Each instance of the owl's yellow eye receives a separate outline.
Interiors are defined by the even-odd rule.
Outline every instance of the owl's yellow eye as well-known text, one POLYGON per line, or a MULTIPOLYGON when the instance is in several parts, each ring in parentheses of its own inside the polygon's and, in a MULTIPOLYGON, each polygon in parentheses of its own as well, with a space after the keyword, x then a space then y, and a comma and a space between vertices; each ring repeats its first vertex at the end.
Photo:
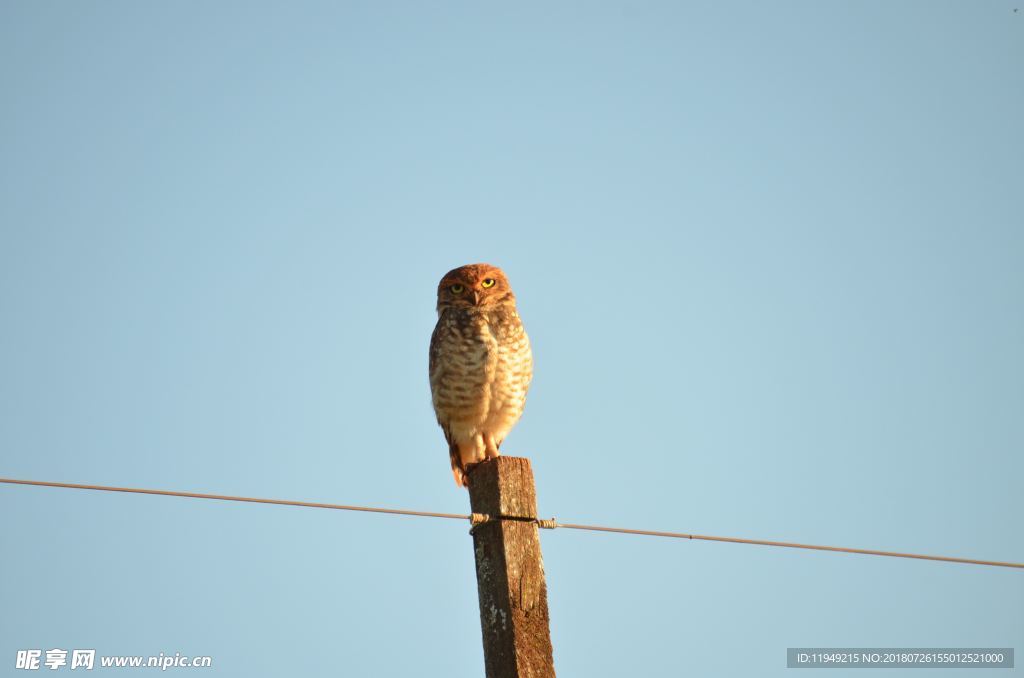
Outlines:
POLYGON ((495 280, 491 278, 487 278, 489 279, 485 279, 481 282, 481 286, 484 288, 489 288, 495 285, 495 280))
POLYGON ((459 284, 455 284, 450 286, 450 291, 454 294, 461 294, 465 289, 464 285, 459 284))

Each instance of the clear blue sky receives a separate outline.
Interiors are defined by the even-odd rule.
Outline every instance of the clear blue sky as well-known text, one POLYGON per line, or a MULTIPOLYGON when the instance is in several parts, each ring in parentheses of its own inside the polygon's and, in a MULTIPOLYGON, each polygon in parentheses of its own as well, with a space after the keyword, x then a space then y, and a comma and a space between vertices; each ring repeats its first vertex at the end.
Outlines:
MULTIPOLYGON (((524 417, 504 451, 533 459, 542 515, 577 522, 1023 561, 1024 465, 1024 16, 1015 2, 279 2, 8 2, 0 11, 0 476, 465 512, 469 501, 452 483, 443 438, 432 417, 426 371, 436 281, 450 267, 483 260, 506 268, 534 345, 537 372, 524 417)), ((12 673, 17 648, 95 648, 99 654, 211 654, 216 676, 482 676, 483 662, 469 526, 443 521, 0 485, 0 674, 12 673)), ((562 676, 782 676, 790 646, 1024 646, 1024 576, 1021 571, 744 546, 558 531, 542 534, 557 668, 562 676)))

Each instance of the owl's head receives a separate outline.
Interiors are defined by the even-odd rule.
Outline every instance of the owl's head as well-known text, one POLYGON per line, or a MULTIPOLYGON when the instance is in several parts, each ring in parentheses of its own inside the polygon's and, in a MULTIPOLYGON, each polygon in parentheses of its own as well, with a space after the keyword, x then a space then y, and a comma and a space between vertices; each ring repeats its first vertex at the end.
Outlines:
POLYGON ((500 268, 487 264, 470 264, 449 271, 439 283, 437 297, 437 311, 441 312, 450 308, 485 309, 501 305, 515 305, 515 298, 505 274, 500 268))

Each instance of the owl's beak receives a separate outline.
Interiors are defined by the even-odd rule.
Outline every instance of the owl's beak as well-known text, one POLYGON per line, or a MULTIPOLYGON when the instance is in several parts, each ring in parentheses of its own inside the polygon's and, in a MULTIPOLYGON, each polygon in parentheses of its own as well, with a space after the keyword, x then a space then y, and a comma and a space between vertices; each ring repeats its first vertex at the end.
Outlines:
POLYGON ((473 300, 473 305, 479 305, 479 293, 477 290, 473 290, 471 294, 472 302, 473 300))

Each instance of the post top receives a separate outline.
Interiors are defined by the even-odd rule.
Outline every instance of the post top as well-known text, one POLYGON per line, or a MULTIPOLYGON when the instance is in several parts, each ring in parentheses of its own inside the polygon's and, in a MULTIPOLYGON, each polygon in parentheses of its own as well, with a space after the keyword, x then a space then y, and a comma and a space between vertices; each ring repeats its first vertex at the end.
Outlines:
POLYGON ((521 457, 500 456, 475 465, 469 470, 468 483, 472 512, 488 514, 494 518, 500 516, 511 516, 530 519, 537 518, 536 492, 530 459, 521 457))

